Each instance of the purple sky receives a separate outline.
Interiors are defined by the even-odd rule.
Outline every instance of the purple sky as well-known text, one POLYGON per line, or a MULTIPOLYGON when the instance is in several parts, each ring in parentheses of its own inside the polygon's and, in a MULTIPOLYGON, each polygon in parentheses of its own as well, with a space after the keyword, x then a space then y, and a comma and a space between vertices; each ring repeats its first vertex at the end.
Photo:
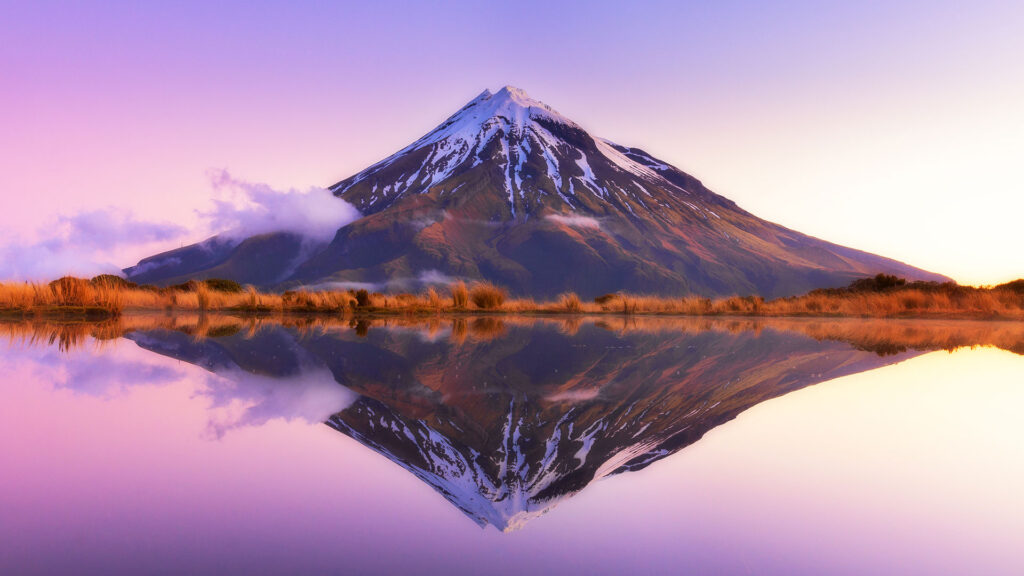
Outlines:
POLYGON ((994 283, 1024 275, 1024 257, 1017 230, 1024 205, 1019 168, 1024 139, 1024 5, 1020 1, 963 3, 918 1, 851 3, 630 3, 611 2, 425 3, 173 3, 0 3, 0 254, 70 231, 60 227, 83 213, 111 206, 139 218, 189 229, 177 240, 115 246, 83 256, 127 266, 148 253, 195 239, 210 231, 199 213, 214 210, 212 175, 226 169, 234 178, 287 191, 331 184, 394 152, 423 134, 484 89, 513 83, 600 136, 644 149, 688 171, 753 213, 818 237, 893 257, 971 283, 994 283))

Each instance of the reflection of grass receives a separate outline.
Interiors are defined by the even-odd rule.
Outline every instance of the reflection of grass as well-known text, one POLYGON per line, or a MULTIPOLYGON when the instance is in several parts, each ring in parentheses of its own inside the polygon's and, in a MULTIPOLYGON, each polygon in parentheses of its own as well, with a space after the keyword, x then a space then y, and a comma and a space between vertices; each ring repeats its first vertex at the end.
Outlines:
POLYGON ((197 339, 235 337, 250 338, 266 328, 281 326, 306 334, 352 333, 358 337, 366 336, 373 329, 394 327, 421 331, 431 341, 443 338, 457 345, 503 338, 513 327, 526 328, 549 325, 566 334, 575 334, 586 324, 617 333, 646 333, 657 334, 715 332, 743 333, 770 330, 800 334, 819 340, 839 341, 884 356, 911 350, 950 350, 970 346, 993 346, 1024 355, 1024 322, 988 322, 965 320, 920 320, 898 319, 705 317, 634 315, 630 316, 546 315, 468 315, 382 316, 270 315, 260 316, 194 312, 190 313, 132 315, 99 321, 64 319, 29 319, 0 321, 0 335, 9 341, 40 345, 56 345, 65 350, 82 346, 91 338, 102 343, 136 331, 165 330, 181 332, 197 339))
POLYGON ((221 281, 192 282, 169 288, 138 286, 110 276, 88 280, 65 277, 49 284, 17 283, 0 284, 0 316, 115 316, 131 311, 215 312, 224 311, 254 314, 291 313, 345 315, 386 314, 420 314, 483 311, 505 313, 568 314, 656 314, 702 316, 779 316, 981 318, 1024 319, 1024 279, 991 288, 975 288, 952 284, 910 283, 894 277, 882 275, 854 282, 849 288, 817 290, 802 296, 767 301, 757 296, 712 299, 696 296, 676 298, 628 294, 607 294, 585 303, 574 293, 565 293, 552 302, 537 302, 532 299, 507 299, 505 289, 481 282, 469 287, 458 281, 445 294, 432 287, 422 294, 386 294, 361 291, 318 291, 296 290, 279 293, 262 293, 251 287, 243 288, 221 281))

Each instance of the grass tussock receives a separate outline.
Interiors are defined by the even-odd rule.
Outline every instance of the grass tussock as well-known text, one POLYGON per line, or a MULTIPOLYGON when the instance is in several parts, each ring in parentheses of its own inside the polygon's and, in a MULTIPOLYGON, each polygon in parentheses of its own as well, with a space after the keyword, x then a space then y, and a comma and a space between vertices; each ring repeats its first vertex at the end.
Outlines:
POLYGON ((558 306, 564 311, 570 313, 578 313, 582 311, 582 303, 578 295, 573 292, 561 294, 558 298, 558 306))
POLYGON ((505 290, 490 283, 481 282, 474 283, 469 292, 470 299, 477 308, 487 310, 500 308, 506 299, 507 295, 505 290))
POLYGON ((469 292, 465 283, 461 281, 459 281, 452 284, 451 289, 451 295, 454 309, 463 309, 467 307, 469 300, 469 292))
POLYGON ((238 312, 258 315, 276 313, 347 315, 384 314, 430 314, 472 312, 535 314, 607 314, 624 315, 869 317, 880 318, 916 317, 935 318, 1024 319, 1024 280, 983 288, 947 284, 908 282, 898 278, 881 275, 856 281, 846 288, 813 291, 805 295, 768 301, 756 296, 736 296, 714 299, 697 296, 674 298, 623 293, 606 294, 591 301, 582 301, 576 293, 564 293, 553 301, 541 302, 527 298, 510 299, 503 288, 489 283, 452 283, 447 297, 432 287, 421 293, 386 294, 364 290, 332 291, 293 290, 280 293, 263 293, 252 287, 237 287, 227 281, 194 281, 171 287, 138 286, 115 276, 97 277, 90 280, 66 277, 48 283, 0 283, 0 315, 13 316, 83 315, 115 317, 125 312, 238 312))

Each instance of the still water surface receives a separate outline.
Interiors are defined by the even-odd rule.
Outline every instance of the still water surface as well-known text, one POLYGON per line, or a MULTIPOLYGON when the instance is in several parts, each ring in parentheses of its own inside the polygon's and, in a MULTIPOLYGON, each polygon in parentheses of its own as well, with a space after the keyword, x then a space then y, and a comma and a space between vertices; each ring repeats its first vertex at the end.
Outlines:
POLYGON ((558 573, 563 574, 1024 574, 1024 355, 1024 327, 1016 324, 756 321, 467 319, 301 326, 201 318, 92 329, 24 325, 6 330, 11 343, 0 346, 0 574, 403 573, 470 574, 558 573))

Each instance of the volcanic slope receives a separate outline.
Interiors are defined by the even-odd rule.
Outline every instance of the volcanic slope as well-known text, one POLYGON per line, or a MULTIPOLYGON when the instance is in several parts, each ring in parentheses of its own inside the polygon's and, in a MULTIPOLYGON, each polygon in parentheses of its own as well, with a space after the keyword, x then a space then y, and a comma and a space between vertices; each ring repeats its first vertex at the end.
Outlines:
POLYGON ((431 132, 386 159, 330 187, 331 192, 359 209, 364 216, 341 229, 330 243, 313 245, 291 234, 272 234, 231 242, 219 238, 149 258, 126 270, 132 281, 166 283, 218 275, 267 287, 368 285, 403 290, 452 279, 487 280, 505 286, 516 295, 550 297, 569 290, 587 297, 620 290, 668 295, 698 294, 709 296, 758 294, 767 297, 792 295, 816 288, 844 285, 856 278, 885 272, 916 280, 947 281, 944 277, 890 259, 819 240, 758 218, 703 186, 699 180, 641 150, 594 137, 577 124, 519 89, 507 86, 495 93, 484 91, 431 132))

